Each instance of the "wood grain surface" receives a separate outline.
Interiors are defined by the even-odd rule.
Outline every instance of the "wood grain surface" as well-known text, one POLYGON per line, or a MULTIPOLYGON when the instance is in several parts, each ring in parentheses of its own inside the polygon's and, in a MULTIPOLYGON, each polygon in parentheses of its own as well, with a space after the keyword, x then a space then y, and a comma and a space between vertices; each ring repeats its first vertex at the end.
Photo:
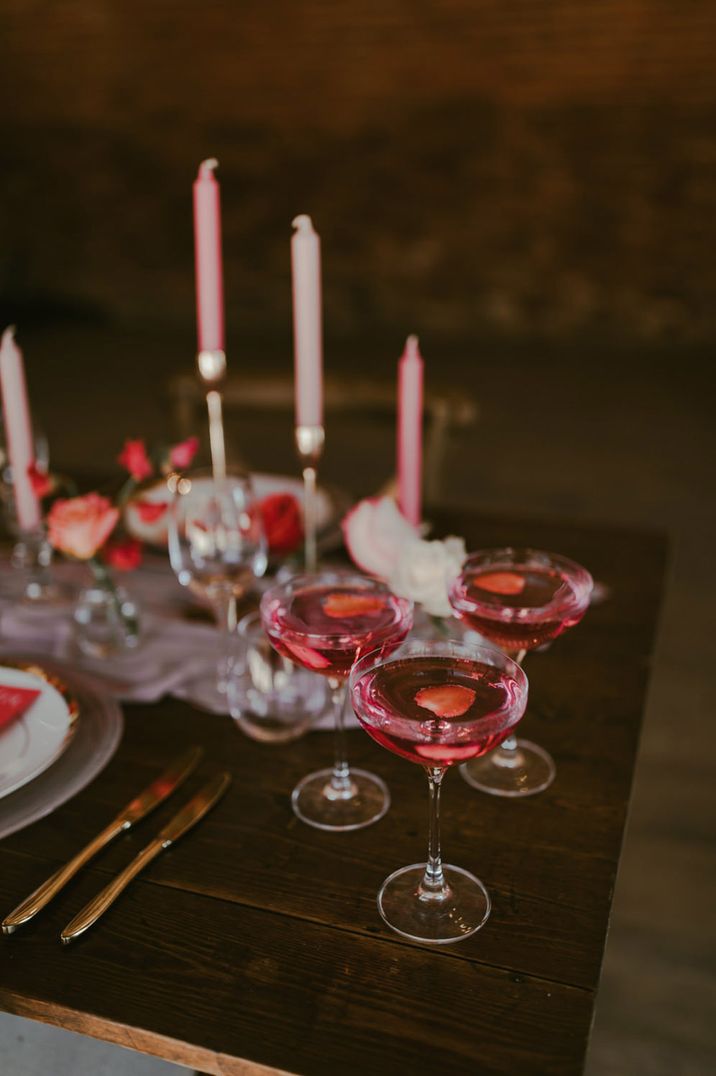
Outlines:
POLYGON ((375 906, 375 892, 391 869, 424 858, 427 790, 420 770, 382 751, 359 730, 349 736, 351 758, 383 775, 391 788, 392 808, 378 826, 346 835, 325 834, 301 825, 291 813, 288 795, 298 777, 330 760, 331 737, 317 732, 289 747, 273 748, 243 739, 229 719, 206 715, 172 699, 155 706, 127 706, 127 731, 116 757, 94 784, 48 819, 0 844, 0 896, 8 910, 81 845, 181 747, 199 741, 208 757, 185 791, 105 853, 33 924, 4 941, 0 971, 0 1005, 9 1011, 48 1021, 215 1073, 243 1073, 251 1063, 303 1074, 343 1072, 578 1073, 583 1067, 628 805, 664 566, 665 543, 658 534, 457 516, 436 518, 437 531, 465 534, 470 548, 509 541, 558 550, 587 564, 607 594, 577 629, 527 661, 532 693, 524 731, 555 754, 558 777, 547 793, 518 803, 478 794, 453 773, 446 782, 443 841, 446 859, 476 872, 490 889, 494 912, 485 928, 460 945, 440 951, 406 942, 383 926, 375 906), (151 866, 85 939, 65 950, 57 942, 59 929, 138 850, 206 774, 219 765, 231 769, 235 783, 225 799, 195 832, 151 866))

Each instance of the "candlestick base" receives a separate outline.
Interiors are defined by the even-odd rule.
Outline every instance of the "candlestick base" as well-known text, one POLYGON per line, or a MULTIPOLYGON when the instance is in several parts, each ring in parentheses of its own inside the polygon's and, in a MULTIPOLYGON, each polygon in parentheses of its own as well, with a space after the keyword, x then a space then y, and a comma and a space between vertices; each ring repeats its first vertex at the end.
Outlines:
POLYGON ((305 571, 315 572, 317 567, 317 466, 322 454, 325 438, 324 426, 316 425, 298 425, 295 430, 296 444, 299 458, 301 462, 304 484, 304 522, 305 544, 305 571))
POLYGON ((210 446, 213 472, 215 481, 223 481, 226 476, 226 459, 222 399, 218 386, 223 382, 226 372, 226 356, 224 351, 220 349, 200 350, 197 356, 197 367, 200 378, 207 387, 207 404, 209 423, 210 446))

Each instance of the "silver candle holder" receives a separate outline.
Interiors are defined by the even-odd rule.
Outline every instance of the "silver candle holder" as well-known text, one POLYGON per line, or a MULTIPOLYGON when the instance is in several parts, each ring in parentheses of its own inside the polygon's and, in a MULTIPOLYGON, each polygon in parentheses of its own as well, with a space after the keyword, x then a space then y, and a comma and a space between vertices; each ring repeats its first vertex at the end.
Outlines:
POLYGON ((207 387, 206 397, 209 422, 210 447, 213 473, 215 481, 225 480, 226 474, 226 456, 223 417, 222 397, 218 387, 223 382, 226 372, 226 357, 223 349, 201 350, 197 356, 197 367, 201 379, 207 387))
POLYGON ((298 425, 295 431, 297 451, 302 468, 304 488, 305 569, 309 572, 315 572, 317 567, 317 467, 322 454, 325 440, 324 426, 318 425, 298 425))

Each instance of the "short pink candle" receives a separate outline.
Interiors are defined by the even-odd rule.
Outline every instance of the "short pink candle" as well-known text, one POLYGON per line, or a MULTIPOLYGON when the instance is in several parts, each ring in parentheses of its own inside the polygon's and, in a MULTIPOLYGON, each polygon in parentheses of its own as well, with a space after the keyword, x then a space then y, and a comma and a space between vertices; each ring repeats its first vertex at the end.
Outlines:
POLYGON ((224 316, 221 230, 220 188, 213 173, 219 162, 213 158, 201 162, 193 188, 197 313, 199 350, 224 350, 224 316))
POLYGON ((294 219, 292 226, 296 229, 291 241, 293 303, 296 425, 318 427, 323 425, 323 383, 321 267, 320 241, 309 216, 301 215, 294 219))
POLYGON ((401 513, 414 527, 421 523, 422 451, 423 376, 424 364, 419 350, 417 337, 412 335, 407 338, 404 352, 399 362, 398 373, 398 410, 397 446, 398 480, 398 502, 401 513))
POLYGON ((28 470, 34 459, 34 441, 27 395, 26 382, 22 355, 14 340, 14 328, 7 328, 3 334, 0 346, 0 382, 6 438, 9 460, 12 471, 16 511, 19 528, 24 531, 31 531, 39 527, 41 520, 40 506, 31 483, 28 470))

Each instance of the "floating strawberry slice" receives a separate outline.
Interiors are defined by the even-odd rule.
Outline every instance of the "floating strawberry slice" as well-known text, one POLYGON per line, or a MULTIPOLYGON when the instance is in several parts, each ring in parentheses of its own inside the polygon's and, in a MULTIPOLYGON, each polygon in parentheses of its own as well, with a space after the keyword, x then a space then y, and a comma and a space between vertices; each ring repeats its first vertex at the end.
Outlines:
POLYGON ((376 615, 385 608, 385 599, 376 595, 363 595, 355 593, 343 593, 337 592, 328 595, 322 602, 322 607, 327 616, 338 619, 357 616, 366 616, 376 615))
POLYGON ((426 758, 441 762, 449 762, 466 759, 474 756, 477 752, 476 746, 464 746, 432 744, 416 744, 416 752, 426 758))
POLYGON ((323 655, 319 652, 309 647, 283 639, 283 645, 296 659, 303 666, 313 670, 321 670, 330 667, 330 661, 323 655))
POLYGON ((451 685, 447 684, 423 688, 416 693, 415 700, 419 706, 429 710, 439 717, 458 717, 463 715, 471 706, 475 698, 475 691, 460 685, 451 685))
POLYGON ((514 572, 505 571, 499 572, 487 573, 478 577, 475 581, 475 585, 481 589, 493 593, 503 595, 518 595, 525 589, 526 581, 522 575, 514 572))

